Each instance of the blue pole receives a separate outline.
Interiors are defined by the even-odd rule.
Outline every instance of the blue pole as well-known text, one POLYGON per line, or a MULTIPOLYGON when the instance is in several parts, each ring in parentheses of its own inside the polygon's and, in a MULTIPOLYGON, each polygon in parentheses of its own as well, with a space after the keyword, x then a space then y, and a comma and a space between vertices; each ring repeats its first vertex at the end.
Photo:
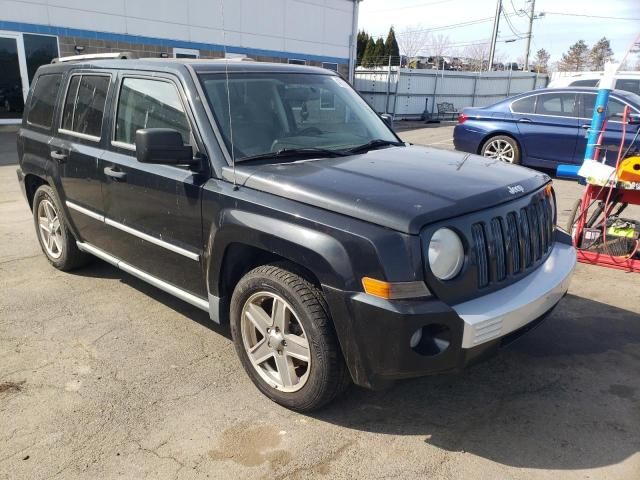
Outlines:
POLYGON ((584 160, 595 160, 595 151, 600 133, 606 116, 606 109, 611 89, 607 88, 600 88, 597 94, 595 106, 588 135, 588 139, 585 152, 584 160))

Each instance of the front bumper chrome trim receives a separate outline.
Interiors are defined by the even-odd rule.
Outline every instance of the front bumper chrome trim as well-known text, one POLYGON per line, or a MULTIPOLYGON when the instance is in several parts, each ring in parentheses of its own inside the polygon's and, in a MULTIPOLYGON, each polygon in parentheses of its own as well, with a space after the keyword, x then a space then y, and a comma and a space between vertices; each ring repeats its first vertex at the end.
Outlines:
POLYGON ((559 242, 555 242, 552 252, 544 263, 523 279, 505 288, 481 297, 461 303, 452 307, 464 322, 462 348, 471 348, 503 336, 522 327, 543 315, 556 305, 568 290, 571 277, 576 265, 576 252, 574 247, 559 242))

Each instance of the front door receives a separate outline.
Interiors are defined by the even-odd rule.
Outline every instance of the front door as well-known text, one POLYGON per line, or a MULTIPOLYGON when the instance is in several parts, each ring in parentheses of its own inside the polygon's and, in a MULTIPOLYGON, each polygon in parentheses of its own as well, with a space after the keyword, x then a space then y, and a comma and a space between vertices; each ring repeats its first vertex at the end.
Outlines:
POLYGON ((178 85, 171 77, 161 78, 122 75, 119 81, 120 88, 115 109, 110 148, 103 157, 105 180, 104 192, 106 211, 106 224, 110 227, 108 252, 125 262, 155 277, 202 298, 206 297, 202 255, 204 250, 201 217, 201 187, 209 175, 176 166, 139 163, 136 158, 135 145, 136 130, 147 128, 171 128, 181 132, 185 144, 195 145, 187 114, 185 97, 178 85))
POLYGON ((575 93, 562 92, 537 95, 534 114, 515 114, 518 128, 527 156, 542 165, 547 165, 554 168, 559 163, 572 163, 577 141, 580 131, 578 115, 578 105, 575 93))
MULTIPOLYGON (((611 96, 608 102, 606 114, 606 120, 607 122, 602 140, 602 148, 608 165, 615 166, 623 133, 623 128, 622 117, 626 103, 617 97, 611 96)), ((585 93, 581 95, 581 110, 582 108, 581 120, 583 132, 578 141, 576 152, 576 163, 580 163, 584 160, 584 156, 586 148, 588 131, 590 126, 596 99, 596 93, 585 93)), ((628 147, 637 131, 638 125, 627 125, 625 141, 625 149, 628 147)), ((636 109, 631 107, 632 113, 639 113, 636 109)))
POLYGON ((28 87, 28 81, 24 74, 25 72, 21 66, 24 62, 24 57, 19 48, 22 45, 19 37, 7 34, 0 34, 0 124, 3 120, 12 119, 20 119, 23 115, 25 94, 28 87))

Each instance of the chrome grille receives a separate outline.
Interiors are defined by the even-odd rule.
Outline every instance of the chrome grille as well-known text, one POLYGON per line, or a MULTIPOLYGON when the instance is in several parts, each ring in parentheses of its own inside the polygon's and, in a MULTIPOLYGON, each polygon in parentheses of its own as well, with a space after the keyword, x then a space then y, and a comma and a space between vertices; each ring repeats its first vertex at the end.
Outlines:
POLYGON ((497 216, 492 218, 486 226, 484 221, 473 224, 472 229, 473 250, 477 269, 477 281, 480 288, 503 281, 510 275, 517 275, 536 265, 545 257, 552 245, 553 237, 553 221, 550 201, 546 198, 537 198, 528 206, 515 211, 507 212, 505 216, 497 216))

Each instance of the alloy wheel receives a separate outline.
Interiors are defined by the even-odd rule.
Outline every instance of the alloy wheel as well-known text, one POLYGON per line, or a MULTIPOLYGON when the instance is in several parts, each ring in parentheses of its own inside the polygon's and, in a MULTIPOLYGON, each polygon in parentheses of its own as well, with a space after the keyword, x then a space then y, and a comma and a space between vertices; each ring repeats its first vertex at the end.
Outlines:
POLYGON ((294 392, 300 390, 307 382, 311 366, 311 353, 307 336, 297 314, 283 298, 271 292, 261 291, 254 294, 245 302, 241 314, 241 327, 242 339, 245 351, 252 365, 262 379, 275 389, 285 392, 294 392))
POLYGON ((512 145, 508 142, 504 140, 500 139, 495 139, 490 142, 485 148, 483 154, 486 157, 492 158, 510 163, 514 163, 515 155, 515 151, 512 145))
POLYGON ((37 213, 38 225, 38 229, 41 240, 47 254, 53 259, 59 259, 63 252, 63 240, 59 214, 54 205, 49 199, 45 198, 39 203, 37 213))

